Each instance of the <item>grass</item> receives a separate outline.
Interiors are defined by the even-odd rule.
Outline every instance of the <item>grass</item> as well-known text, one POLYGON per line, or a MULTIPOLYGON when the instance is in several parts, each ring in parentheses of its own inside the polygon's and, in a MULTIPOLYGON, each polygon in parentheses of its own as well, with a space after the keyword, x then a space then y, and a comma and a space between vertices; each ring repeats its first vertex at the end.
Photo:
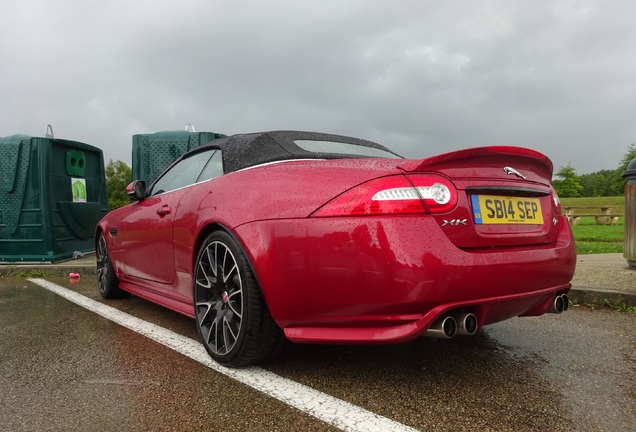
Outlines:
POLYGON ((605 298, 603 306, 606 307, 619 311, 624 312, 636 313, 636 306, 630 306, 622 297, 620 298, 619 298, 617 303, 613 303, 609 301, 605 298))
POLYGON ((602 304, 596 304, 592 303, 584 304, 573 304, 574 307, 579 307, 581 308, 594 310, 597 309, 610 309, 616 311, 629 313, 636 314, 636 306, 629 305, 624 298, 620 297, 617 302, 612 302, 607 299, 604 299, 602 304))
POLYGON ((49 277, 50 273, 40 270, 34 270, 27 273, 23 272, 18 272, 18 273, 14 275, 19 278, 42 278, 49 277))
POLYGON ((564 208, 569 207, 573 207, 577 209, 589 209, 599 213, 601 207, 612 207, 612 213, 620 214, 624 214, 625 204, 625 198, 622 196, 614 196, 612 197, 593 197, 571 198, 561 198, 561 203, 564 208))
MULTIPOLYGON (((597 225, 593 217, 582 217, 578 225, 573 225, 572 228, 576 243, 577 254, 623 253, 624 247, 624 217, 620 217, 617 225, 597 225)), ((570 207, 575 207, 575 213, 600 213, 601 207, 611 207, 614 214, 624 214, 625 210, 624 196, 617 197, 564 198, 561 200, 563 208, 570 207)))

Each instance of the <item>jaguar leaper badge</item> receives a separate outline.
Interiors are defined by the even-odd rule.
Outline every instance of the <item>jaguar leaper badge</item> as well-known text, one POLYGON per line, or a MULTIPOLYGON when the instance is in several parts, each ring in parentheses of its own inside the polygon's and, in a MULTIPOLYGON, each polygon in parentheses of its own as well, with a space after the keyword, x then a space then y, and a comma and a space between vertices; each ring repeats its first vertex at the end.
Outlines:
POLYGON ((526 176, 525 176, 515 169, 507 166, 502 169, 509 175, 515 175, 523 179, 526 179, 526 176))

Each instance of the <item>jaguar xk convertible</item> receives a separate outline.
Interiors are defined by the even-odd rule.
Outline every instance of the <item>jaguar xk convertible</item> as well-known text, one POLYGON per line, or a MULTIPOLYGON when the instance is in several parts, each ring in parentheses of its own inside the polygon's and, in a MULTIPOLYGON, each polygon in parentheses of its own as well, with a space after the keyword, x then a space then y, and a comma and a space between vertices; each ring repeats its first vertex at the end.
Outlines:
POLYGON ((421 337, 449 338, 475 334, 481 327, 517 316, 534 316, 566 310, 576 258, 573 236, 551 183, 553 165, 546 156, 534 150, 508 146, 472 148, 420 159, 405 159, 385 147, 369 141, 321 133, 278 131, 227 136, 184 154, 150 185, 135 180, 126 188, 132 203, 107 214, 98 224, 95 234, 99 293, 106 298, 127 297, 130 293, 194 318, 206 350, 217 361, 233 368, 258 363, 275 355, 286 340, 302 343, 349 344, 395 344, 421 337))

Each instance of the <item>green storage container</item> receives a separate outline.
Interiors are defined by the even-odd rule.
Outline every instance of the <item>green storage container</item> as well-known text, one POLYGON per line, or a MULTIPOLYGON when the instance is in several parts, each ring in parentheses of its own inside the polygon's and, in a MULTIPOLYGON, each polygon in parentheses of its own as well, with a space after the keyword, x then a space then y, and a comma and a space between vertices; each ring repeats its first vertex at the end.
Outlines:
POLYGON ((132 150, 132 176, 134 180, 145 180, 148 185, 153 181, 173 162, 184 153, 199 146, 204 145, 218 138, 224 137, 225 135, 212 132, 191 132, 185 131, 172 131, 133 135, 132 150))
POLYGON ((94 231, 97 223, 108 211, 103 153, 100 149, 80 142, 50 138, 41 138, 24 135, 0 137, 0 171, 2 175, 0 182, 0 262, 54 262, 75 257, 80 254, 94 251, 94 231))

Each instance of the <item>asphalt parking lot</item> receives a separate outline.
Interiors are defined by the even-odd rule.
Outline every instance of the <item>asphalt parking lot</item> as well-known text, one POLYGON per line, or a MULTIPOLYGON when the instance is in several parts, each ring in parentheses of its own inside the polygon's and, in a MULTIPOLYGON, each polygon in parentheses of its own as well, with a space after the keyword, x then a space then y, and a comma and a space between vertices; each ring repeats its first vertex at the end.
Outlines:
POLYGON ((153 326, 139 332, 112 321, 24 278, 0 277, 0 389, 0 430, 210 430, 223 429, 267 431, 328 430, 532 430, 636 431, 636 338, 633 333, 636 314, 576 307, 562 315, 515 319, 483 329, 477 336, 443 341, 424 339, 403 345, 375 347, 288 345, 279 358, 261 367, 242 370, 237 375, 215 367, 197 353, 198 337, 192 320, 136 298, 106 302, 98 296, 93 276, 87 273, 76 283, 65 277, 45 277, 49 281, 99 306, 109 306, 153 326))

